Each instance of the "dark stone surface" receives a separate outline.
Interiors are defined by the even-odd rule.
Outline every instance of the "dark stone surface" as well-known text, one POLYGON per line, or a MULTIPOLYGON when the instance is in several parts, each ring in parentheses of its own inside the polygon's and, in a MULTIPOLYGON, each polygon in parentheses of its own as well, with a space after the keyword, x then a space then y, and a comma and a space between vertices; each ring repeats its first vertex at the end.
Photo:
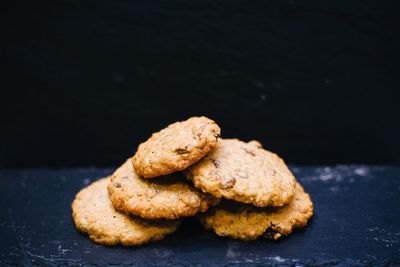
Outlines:
POLYGON ((204 231, 193 219, 185 220, 181 229, 161 242, 133 248, 113 247, 104 247, 91 242, 86 236, 76 231, 71 218, 70 204, 77 192, 91 181, 111 173, 112 169, 77 169, 55 170, 41 169, 21 171, 6 170, 0 171, 0 247, 0 266, 19 265, 85 266, 114 265, 125 266, 129 265, 196 266, 249 266, 274 265, 301 266, 305 265, 338 266, 361 266, 370 264, 378 266, 394 266, 400 264, 400 167, 344 166, 332 167, 291 167, 294 173, 311 195, 315 205, 315 214, 308 228, 297 231, 290 236, 279 241, 261 240, 246 243, 217 237, 213 233, 204 231))
POLYGON ((400 1, 360 0, 319 1, 266 0, 149 0, 145 1, 109 0, 3 0, 0 16, 0 119, 2 127, 0 153, 0 167, 105 166, 117 165, 122 156, 130 154, 154 131, 169 123, 195 115, 208 115, 222 126, 223 137, 241 137, 245 140, 258 139, 273 151, 278 151, 288 162, 304 164, 367 163, 400 164, 400 126, 398 122, 400 91, 399 66, 400 58, 399 17, 400 1))

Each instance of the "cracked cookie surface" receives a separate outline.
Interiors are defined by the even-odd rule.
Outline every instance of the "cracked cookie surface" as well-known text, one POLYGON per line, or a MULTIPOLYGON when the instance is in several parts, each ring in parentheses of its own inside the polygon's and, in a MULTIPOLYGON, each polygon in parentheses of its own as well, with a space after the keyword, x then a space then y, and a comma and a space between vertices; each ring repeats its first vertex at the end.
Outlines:
POLYGON ((136 174, 129 159, 121 166, 117 169, 111 177, 108 189, 113 206, 118 210, 122 212, 139 216, 148 219, 176 219, 180 217, 192 216, 199 212, 204 212, 211 206, 216 205, 220 200, 193 187, 180 173, 176 173, 158 178, 152 179, 143 179, 136 174))
POLYGON ((132 163, 137 174, 142 177, 149 178, 165 175, 182 170, 195 163, 207 154, 217 143, 220 132, 220 127, 212 120, 205 117, 192 117, 185 121, 173 123, 162 130, 154 134, 146 141, 139 145, 136 153, 132 158, 132 163))
POLYGON ((164 220, 156 221, 147 221, 140 218, 132 217, 119 212, 114 209, 108 195, 107 186, 109 182, 109 178, 102 178, 83 189, 77 194, 72 204, 72 214, 76 227, 79 231, 87 234, 91 240, 97 243, 105 245, 114 245, 121 244, 125 246, 131 246, 144 244, 153 241, 157 241, 163 239, 166 235, 175 231, 179 225, 179 221, 164 220))
POLYGON ((225 198, 255 205, 260 207, 271 206, 281 206, 289 202, 294 197, 296 181, 294 177, 282 159, 277 155, 262 148, 258 141, 251 141, 246 143, 237 139, 220 139, 214 149, 201 160, 187 169, 183 172, 186 177, 191 180, 196 187, 219 198, 225 198))
POLYGON ((313 216, 313 205, 311 200, 309 194, 305 193, 301 185, 297 183, 295 196, 290 203, 282 207, 267 207, 263 208, 257 207, 247 204, 226 200, 221 201, 221 204, 198 216, 201 222, 206 229, 212 229, 218 236, 225 236, 237 239, 246 240, 254 240, 261 237, 277 240, 282 236, 290 235, 294 228, 301 228, 306 226, 308 220, 313 216))

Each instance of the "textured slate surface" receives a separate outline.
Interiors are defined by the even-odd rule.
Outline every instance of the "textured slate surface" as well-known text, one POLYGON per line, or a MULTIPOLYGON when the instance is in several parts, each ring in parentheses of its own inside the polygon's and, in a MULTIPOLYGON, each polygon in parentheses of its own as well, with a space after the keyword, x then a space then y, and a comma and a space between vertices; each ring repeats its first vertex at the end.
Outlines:
POLYGON ((386 266, 400 264, 400 218, 399 214, 400 198, 400 167, 344 166, 332 167, 292 167, 293 171, 311 195, 315 205, 315 215, 307 230, 296 231, 293 235, 278 242, 263 240, 247 243, 221 238, 203 230, 192 220, 186 220, 180 230, 163 241, 137 248, 105 247, 93 243, 84 235, 77 232, 71 219, 70 204, 76 192, 90 182, 100 177, 111 173, 113 169, 85 169, 53 170, 41 169, 20 171, 10 170, 0 171, 0 247, 0 265, 69 265, 73 266, 82 265, 154 265, 205 266, 238 265, 242 266, 277 265, 299 266, 308 265, 356 266, 369 264, 386 266))

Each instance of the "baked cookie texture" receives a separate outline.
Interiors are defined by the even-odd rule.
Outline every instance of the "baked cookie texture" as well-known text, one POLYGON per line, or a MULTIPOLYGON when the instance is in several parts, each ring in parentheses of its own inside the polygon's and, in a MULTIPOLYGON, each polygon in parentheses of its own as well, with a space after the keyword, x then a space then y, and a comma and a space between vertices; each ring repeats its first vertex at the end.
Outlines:
POLYGON ((157 241, 163 239, 166 235, 175 231, 179 225, 179 221, 146 221, 142 219, 129 216, 116 211, 113 207, 109 198, 107 190, 107 186, 109 182, 109 178, 102 178, 83 189, 77 194, 72 204, 72 213, 73 219, 78 230, 89 235, 89 238, 94 242, 105 245, 112 245, 121 244, 125 246, 131 246, 144 244, 153 241, 157 241))
POLYGON ((184 171, 184 175, 191 180, 196 187, 219 198, 225 198, 255 205, 260 207, 273 206, 281 206, 291 201, 295 193, 296 182, 294 177, 282 159, 277 155, 262 148, 261 144, 257 141, 243 142, 237 139, 220 139, 214 149, 204 158, 184 171))
POLYGON ((192 216, 199 212, 205 212, 209 207, 219 203, 219 199, 204 193, 190 185, 182 176, 181 173, 177 173, 155 179, 143 179, 136 174, 129 159, 124 164, 115 171, 110 180, 108 187, 109 194, 114 207, 118 210, 124 213, 136 215, 148 219, 176 219, 180 217, 192 216))
POLYGON ((218 236, 227 236, 232 238, 244 240, 248 241, 263 237, 276 240, 283 236, 289 235, 295 228, 305 227, 308 220, 313 216, 313 205, 311 200, 309 194, 305 193, 301 185, 297 183, 295 197, 290 203, 285 206, 279 208, 273 207, 260 208, 247 204, 240 203, 232 201, 222 201, 221 204, 198 216, 201 222, 206 229, 212 229, 218 236))
POLYGON ((139 145, 136 153, 132 158, 132 163, 137 174, 142 177, 149 178, 165 175, 182 170, 193 164, 202 158, 216 145, 220 134, 220 127, 211 119, 204 117, 193 117, 188 120, 171 124, 164 129, 154 134, 145 142, 139 145))

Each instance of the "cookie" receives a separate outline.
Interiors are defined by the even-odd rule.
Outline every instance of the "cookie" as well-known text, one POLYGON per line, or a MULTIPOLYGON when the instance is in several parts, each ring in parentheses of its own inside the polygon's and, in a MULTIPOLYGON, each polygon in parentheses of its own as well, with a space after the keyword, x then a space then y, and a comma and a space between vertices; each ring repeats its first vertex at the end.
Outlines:
POLYGON ((246 143, 236 139, 220 139, 215 148, 204 158, 184 171, 185 176, 192 181, 196 187, 219 198, 225 198, 255 205, 260 207, 271 206, 281 206, 289 202, 293 198, 295 191, 295 178, 287 167, 282 159, 275 154, 262 148, 260 142, 254 141, 246 143))
POLYGON ((195 188, 187 181, 182 177, 181 173, 176 173, 158 178, 150 179, 144 179, 138 176, 135 172, 130 161, 128 159, 122 166, 118 168, 112 176, 108 188, 109 194, 114 207, 118 210, 122 212, 139 216, 143 218, 152 219, 176 219, 180 217, 192 216, 199 212, 203 212, 207 210, 209 206, 216 205, 220 200, 195 188))
POLYGON ((83 189, 77 194, 72 204, 72 213, 73 219, 78 230, 89 235, 89 238, 94 242, 105 245, 112 245, 121 244, 125 246, 141 245, 153 241, 162 240, 166 235, 175 231, 179 225, 179 221, 146 221, 140 218, 135 218, 121 213, 115 210, 112 205, 107 190, 107 186, 109 182, 109 178, 102 178, 83 189))
POLYGON ((173 123, 164 129, 154 134, 145 142, 139 145, 136 153, 132 159, 132 163, 137 174, 142 177, 149 178, 165 175, 182 170, 195 163, 207 154, 217 143, 220 132, 220 128, 214 121, 204 117, 193 117, 185 121, 173 123))
POLYGON ((307 222, 313 215, 313 205, 309 195, 305 193, 301 185, 297 183, 295 196, 293 200, 288 204, 282 207, 267 207, 263 208, 257 207, 247 204, 226 200, 221 202, 221 204, 199 216, 200 221, 206 229, 213 229, 217 235, 230 237, 235 239, 248 240, 254 240, 261 237, 277 240, 282 236, 290 235, 294 228, 301 228, 306 226, 307 222))

